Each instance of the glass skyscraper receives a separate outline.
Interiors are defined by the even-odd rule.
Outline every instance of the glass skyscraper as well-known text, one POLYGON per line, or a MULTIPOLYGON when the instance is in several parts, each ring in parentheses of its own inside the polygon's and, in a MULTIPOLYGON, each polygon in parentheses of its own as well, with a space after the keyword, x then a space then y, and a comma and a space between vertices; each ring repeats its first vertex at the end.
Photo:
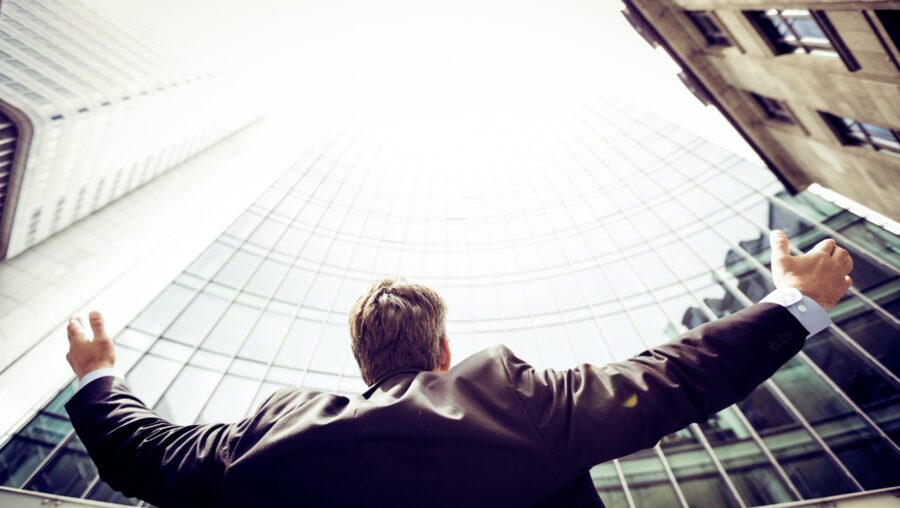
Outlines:
MULTIPOLYGON (((314 145, 117 335, 118 365, 137 394, 163 416, 179 424, 237 420, 251 412, 272 391, 285 385, 357 395, 365 388, 349 348, 347 312, 371 280, 396 274, 439 289, 449 305, 448 334, 455 361, 490 345, 501 342, 538 368, 566 369, 584 361, 599 365, 626 358, 695 326, 751 305, 771 290, 767 231, 783 228, 801 251, 830 236, 855 256, 854 287, 830 312, 835 325, 810 339, 803 351, 740 403, 663 439, 657 446, 598 466, 591 472, 599 493, 609 507, 756 506, 900 485, 898 393, 900 322, 900 242, 897 235, 812 194, 788 195, 768 171, 644 110, 614 99, 573 102, 543 120, 481 143, 503 143, 469 161, 451 140, 419 148, 399 134, 361 121, 314 145)), ((0 448, 0 485, 133 504, 101 482, 61 408, 76 386, 72 381, 0 448)))

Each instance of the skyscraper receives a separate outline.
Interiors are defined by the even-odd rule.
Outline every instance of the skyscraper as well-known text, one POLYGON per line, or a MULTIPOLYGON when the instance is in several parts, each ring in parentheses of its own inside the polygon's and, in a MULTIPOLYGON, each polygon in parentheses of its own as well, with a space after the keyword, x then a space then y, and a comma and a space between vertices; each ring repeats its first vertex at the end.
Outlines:
POLYGON ((900 10, 895 2, 864 0, 838 2, 811 0, 788 5, 782 2, 643 0, 624 0, 626 17, 651 45, 661 45, 682 69, 681 79, 705 102, 717 106, 788 188, 802 190, 812 183, 820 184, 896 220, 900 217, 900 95, 900 10))
POLYGON ((219 51, 199 60, 189 46, 173 46, 165 37, 136 23, 110 18, 80 2, 7 0, 0 11, 0 181, 0 259, 12 257, 138 187, 262 115, 268 83, 265 77, 238 67, 243 57, 229 54, 228 38, 211 27, 206 30, 209 39, 222 41, 219 51))
MULTIPOLYGON (((120 365, 137 394, 162 415, 181 424, 241 419, 278 386, 292 385, 356 395, 364 388, 350 351, 346 316, 352 302, 375 277, 397 274, 438 288, 449 304, 448 333, 455 361, 499 341, 538 368, 568 369, 581 361, 601 365, 628 357, 686 330, 754 303, 771 289, 766 232, 781 227, 803 251, 829 235, 853 253, 855 286, 831 312, 835 325, 811 339, 800 354, 742 402, 663 439, 657 446, 597 467, 591 473, 607 506, 753 506, 872 490, 899 485, 897 352, 900 255, 897 235, 809 193, 791 197, 768 171, 642 109, 614 98, 569 102, 552 115, 483 136, 478 128, 423 144, 412 128, 391 130, 362 120, 312 147, 127 324, 115 330, 120 365)), ((69 382, 10 434, 0 450, 0 483, 14 488, 130 503, 101 483, 61 408, 75 387, 69 382)))

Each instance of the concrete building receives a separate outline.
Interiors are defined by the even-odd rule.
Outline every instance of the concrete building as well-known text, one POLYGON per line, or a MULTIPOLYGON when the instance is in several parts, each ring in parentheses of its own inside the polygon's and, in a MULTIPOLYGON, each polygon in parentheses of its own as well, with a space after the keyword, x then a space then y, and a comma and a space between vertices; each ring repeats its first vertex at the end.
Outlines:
POLYGON ((800 191, 815 182, 895 220, 900 216, 900 2, 880 0, 835 1, 817 0, 794 2, 779 0, 625 0, 624 15, 649 43, 662 46, 683 69, 682 79, 703 101, 718 107, 790 191, 800 191))
MULTIPOLYGON (((240 420, 276 388, 289 385, 353 395, 365 389, 349 347, 347 314, 353 301, 374 278, 398 273, 437 288, 448 302, 448 333, 455 361, 492 344, 503 343, 538 368, 566 369, 582 361, 599 365, 628 357, 699 324, 736 311, 758 300, 772 288, 766 238, 772 228, 786 229, 797 249, 807 249, 828 235, 853 252, 855 286, 831 312, 835 325, 810 339, 803 351, 742 402, 662 439, 656 446, 596 467, 591 476, 608 507, 742 507, 783 503, 876 506, 892 499, 900 482, 900 393, 898 353, 900 261, 898 236, 810 193, 791 196, 770 172, 630 103, 588 98, 571 102, 538 122, 521 122, 501 133, 508 144, 481 151, 466 150, 459 140, 423 147, 376 124, 355 123, 313 145, 215 235, 155 278, 156 295, 122 286, 103 298, 100 308, 129 294, 128 305, 108 312, 108 323, 118 345, 119 365, 136 393, 159 413, 181 424, 240 420)), ((27 491, 136 505, 101 482, 60 406, 71 396, 75 383, 59 375, 0 428, 0 484, 17 490, 0 493, 18 502, 27 491)), ((47 362, 63 362, 60 335, 48 338, 56 353, 28 354, 13 364, 16 378, 0 377, 0 390, 17 379, 45 377, 47 362)))
MULTIPOLYGON (((0 9, 0 259, 14 256, 140 186, 262 115, 267 81, 251 72, 237 72, 227 57, 230 44, 203 59, 193 58, 189 47, 172 48, 165 38, 136 24, 108 18, 79 1, 39 0, 6 0, 0 9)), ((222 35, 209 28, 210 38, 222 35)))

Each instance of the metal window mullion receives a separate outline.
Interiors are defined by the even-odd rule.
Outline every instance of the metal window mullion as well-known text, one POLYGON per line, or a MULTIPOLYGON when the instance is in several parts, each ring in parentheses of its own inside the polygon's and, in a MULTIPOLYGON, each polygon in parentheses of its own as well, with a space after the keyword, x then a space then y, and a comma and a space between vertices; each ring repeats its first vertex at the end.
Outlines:
POLYGON ((634 500, 626 481, 625 480, 624 473, 618 459, 614 459, 612 462, 621 485, 622 486, 624 495, 628 504, 629 508, 636 508, 634 500))
POLYGON ((74 428, 66 432, 62 438, 48 453, 38 464, 19 486, 20 489, 25 489, 32 480, 58 455, 63 448, 71 442, 75 434, 74 428))
MULTIPOLYGON (((674 475, 671 467, 666 457, 663 453, 660 445, 657 443, 653 449, 663 466, 665 473, 673 487, 679 501, 682 506, 687 508, 689 505, 674 475)), ((742 504, 738 496, 738 502, 743 506, 747 506, 742 504)))
MULTIPOLYGON (((861 485, 837 457, 828 445, 814 431, 812 427, 792 404, 790 404, 795 418, 804 426, 813 438, 817 441, 828 456, 851 480, 854 485, 859 486, 861 491, 861 485)), ((739 289, 735 287, 725 278, 720 278, 722 283, 725 283, 734 295, 745 305, 752 305, 752 303, 739 289)), ((700 219, 706 223, 708 229, 713 230, 717 235, 721 237, 720 233, 709 225, 704 219, 700 219)), ((786 408, 789 403, 783 393, 779 391, 781 395, 782 402, 786 402, 786 408)), ((771 379, 766 381, 767 385, 775 386, 771 379)), ((686 242, 684 243, 692 250, 694 250, 693 246, 686 242)), ((690 181, 694 181, 693 177, 689 177, 682 174, 690 181)), ((726 239, 726 243, 733 245, 731 242, 726 239)), ((700 256, 700 260, 709 266, 700 256)), ((680 173, 676 168, 671 168, 680 173)), ((740 253, 744 253, 743 248, 740 253)))
POLYGON ((832 449, 819 434, 805 417, 800 413, 798 408, 794 405, 783 391, 770 379, 764 382, 768 389, 772 392, 779 401, 806 430, 809 436, 825 451, 826 455, 832 462, 849 480, 858 491, 862 491, 866 490, 860 482, 855 476, 843 463, 832 449))
MULTIPOLYGON (((724 466, 710 447, 708 442, 700 441, 714 467, 740 506, 746 506, 745 502, 728 475, 724 466)), ((657 307, 670 322, 674 322, 668 312, 642 275, 634 266, 629 257, 625 255, 624 249, 612 234, 610 237, 618 250, 621 257, 637 276, 657 307)), ((636 325, 636 323, 627 306, 622 302, 623 311, 637 333, 644 347, 650 349, 651 347, 636 325)), ((658 451, 666 469, 674 484, 678 485, 667 459, 660 446, 657 444, 658 451)), ((587 174, 599 185, 600 184, 593 175, 577 156, 574 152, 569 149, 570 154, 579 164, 583 171, 587 174)), ((648 241, 649 251, 654 253, 669 266, 665 257, 660 255, 653 244, 648 241)), ((634 228, 633 224, 627 214, 623 214, 623 219, 644 238, 644 234, 638 228, 634 228)), ((568 149, 569 145, 562 140, 557 130, 551 127, 557 139, 568 149)), ((683 280, 678 278, 678 282, 688 294, 693 294, 683 280)), ((614 285, 610 284, 605 272, 601 271, 608 284, 618 296, 618 292, 614 285)), ((569 177, 570 182, 578 191, 583 200, 585 196, 580 192, 580 188, 574 185, 576 183, 569 177)), ((687 504, 679 485, 677 490, 681 499, 687 504)), ((644 198, 635 193, 639 200, 649 209, 644 198)), ((579 135, 573 135, 586 146, 588 145, 579 135)), ((571 126, 567 124, 571 132, 571 126)), ((672 271, 673 275, 677 272, 672 271)), ((594 257, 595 261, 599 261, 594 257)))

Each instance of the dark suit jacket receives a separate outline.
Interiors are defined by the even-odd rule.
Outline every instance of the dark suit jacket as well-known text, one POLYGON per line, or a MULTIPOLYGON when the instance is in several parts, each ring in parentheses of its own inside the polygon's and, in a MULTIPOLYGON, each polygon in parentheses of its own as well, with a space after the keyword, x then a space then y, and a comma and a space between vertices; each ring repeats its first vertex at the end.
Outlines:
POLYGON ((237 423, 175 426, 156 416, 118 380, 109 377, 92 382, 74 396, 66 407, 76 430, 98 468, 102 479, 128 496, 136 496, 161 506, 478 507, 602 507, 587 471, 592 466, 654 445, 660 438, 739 401, 802 348, 807 331, 785 308, 765 302, 688 332, 677 339, 622 362, 599 367, 585 364, 566 371, 536 370, 499 345, 470 356, 445 374, 402 370, 380 379, 361 396, 348 397, 297 388, 281 389, 264 402, 254 415, 237 423))

